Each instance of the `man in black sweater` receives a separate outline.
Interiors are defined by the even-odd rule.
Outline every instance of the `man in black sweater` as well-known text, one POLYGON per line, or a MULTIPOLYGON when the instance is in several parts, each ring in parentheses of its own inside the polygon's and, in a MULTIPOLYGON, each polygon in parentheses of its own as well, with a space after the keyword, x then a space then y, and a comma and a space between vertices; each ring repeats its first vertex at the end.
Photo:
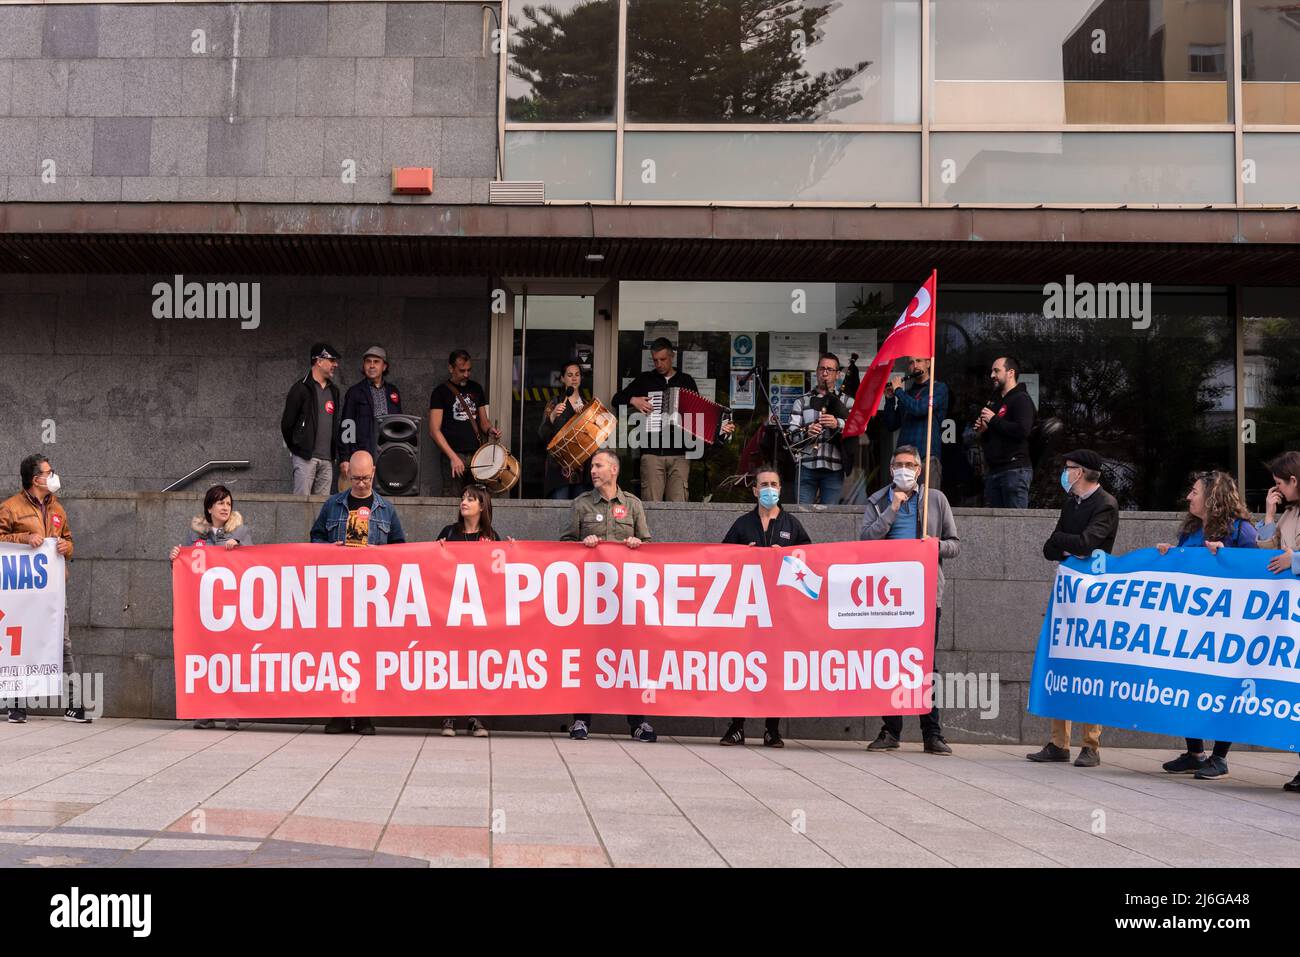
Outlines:
POLYGON ((1020 362, 1011 355, 995 359, 991 371, 991 379, 997 391, 995 398, 985 406, 974 425, 981 442, 985 467, 985 505, 994 508, 1028 508, 1030 484, 1033 472, 1029 451, 1029 441, 1036 415, 1035 407, 1024 385, 1019 382, 1020 362))
MULTIPOLYGON (((1116 499, 1099 486, 1102 458, 1093 450, 1081 449, 1066 454, 1060 482, 1068 495, 1055 529, 1043 547, 1043 555, 1050 561, 1061 561, 1072 555, 1087 560, 1097 551, 1109 554, 1113 548, 1118 529, 1119 515, 1116 499)), ((1026 755, 1033 762, 1064 762, 1069 760, 1071 721, 1052 719, 1051 741, 1038 752, 1026 755)), ((1083 733, 1083 746, 1075 763, 1075 767, 1095 767, 1100 764, 1099 749, 1102 725, 1087 725, 1083 733)))
MULTIPOLYGON (((780 507, 780 475, 773 466, 760 466, 754 473, 754 493, 758 503, 754 510, 744 514, 736 520, 724 538, 722 543, 762 547, 789 547, 812 544, 811 539, 799 521, 780 507)), ((744 745, 745 741, 744 718, 734 718, 719 743, 724 746, 744 745)), ((779 733, 779 718, 770 717, 765 720, 764 747, 784 748, 784 742, 779 733)))
POLYGON ((675 349, 670 340, 660 336, 649 345, 654 368, 641 373, 613 397, 614 408, 630 407, 644 416, 643 449, 640 459, 641 499, 648 502, 669 501, 687 501, 690 463, 686 438, 680 427, 672 425, 666 416, 654 416, 655 408, 662 409, 663 394, 670 388, 682 388, 699 391, 693 376, 674 368, 675 349))

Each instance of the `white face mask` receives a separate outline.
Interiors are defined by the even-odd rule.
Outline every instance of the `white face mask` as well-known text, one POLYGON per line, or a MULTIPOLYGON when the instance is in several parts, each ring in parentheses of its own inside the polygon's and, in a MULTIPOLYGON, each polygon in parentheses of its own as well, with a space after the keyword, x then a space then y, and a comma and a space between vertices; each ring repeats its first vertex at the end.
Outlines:
POLYGON ((61 488, 61 483, 57 473, 51 473, 47 480, 46 487, 49 493, 57 493, 61 488))
POLYGON ((917 472, 907 468, 896 468, 892 470, 893 485, 902 491, 910 491, 916 487, 917 472))

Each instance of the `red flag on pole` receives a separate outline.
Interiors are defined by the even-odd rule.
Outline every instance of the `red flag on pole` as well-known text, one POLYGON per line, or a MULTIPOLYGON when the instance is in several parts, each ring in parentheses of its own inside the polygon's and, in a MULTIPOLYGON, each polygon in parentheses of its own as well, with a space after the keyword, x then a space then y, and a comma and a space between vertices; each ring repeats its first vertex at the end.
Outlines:
POLYGON ((843 431, 845 438, 863 434, 870 418, 878 411, 883 393, 896 361, 903 357, 934 357, 937 275, 936 270, 919 289, 882 344, 862 380, 843 431))

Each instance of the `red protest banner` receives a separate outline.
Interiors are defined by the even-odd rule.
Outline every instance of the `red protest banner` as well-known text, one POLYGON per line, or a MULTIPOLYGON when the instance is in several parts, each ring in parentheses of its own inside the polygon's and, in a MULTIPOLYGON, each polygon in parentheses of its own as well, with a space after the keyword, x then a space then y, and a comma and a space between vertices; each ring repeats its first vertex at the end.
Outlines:
POLYGON ((590 549, 576 543, 418 543, 362 549, 306 544, 184 549, 172 566, 177 717, 246 718, 598 712, 709 716, 842 716, 926 711, 915 689, 928 687, 934 647, 937 540, 922 541, 848 542, 789 549, 690 544, 650 544, 634 550, 613 542, 590 549))

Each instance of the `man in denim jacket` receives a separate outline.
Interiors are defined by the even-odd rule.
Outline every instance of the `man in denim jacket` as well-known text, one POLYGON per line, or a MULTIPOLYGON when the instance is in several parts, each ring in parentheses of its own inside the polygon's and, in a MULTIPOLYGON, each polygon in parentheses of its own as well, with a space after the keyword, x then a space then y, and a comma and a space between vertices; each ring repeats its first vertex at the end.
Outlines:
MULTIPOLYGON (((364 547, 404 543, 406 539, 394 507, 373 490, 375 471, 373 457, 367 451, 356 451, 349 460, 349 474, 352 484, 351 489, 331 496, 323 505, 310 533, 312 543, 331 543, 337 546, 364 547)), ((327 734, 353 732, 364 735, 376 734, 373 719, 366 717, 336 717, 329 720, 324 729, 327 734)))
POLYGON ((335 494, 324 502, 310 533, 310 541, 314 543, 332 543, 338 545, 377 545, 406 543, 406 539, 395 507, 373 490, 375 471, 373 458, 368 451, 356 451, 349 460, 349 470, 352 486, 350 490, 335 494))

